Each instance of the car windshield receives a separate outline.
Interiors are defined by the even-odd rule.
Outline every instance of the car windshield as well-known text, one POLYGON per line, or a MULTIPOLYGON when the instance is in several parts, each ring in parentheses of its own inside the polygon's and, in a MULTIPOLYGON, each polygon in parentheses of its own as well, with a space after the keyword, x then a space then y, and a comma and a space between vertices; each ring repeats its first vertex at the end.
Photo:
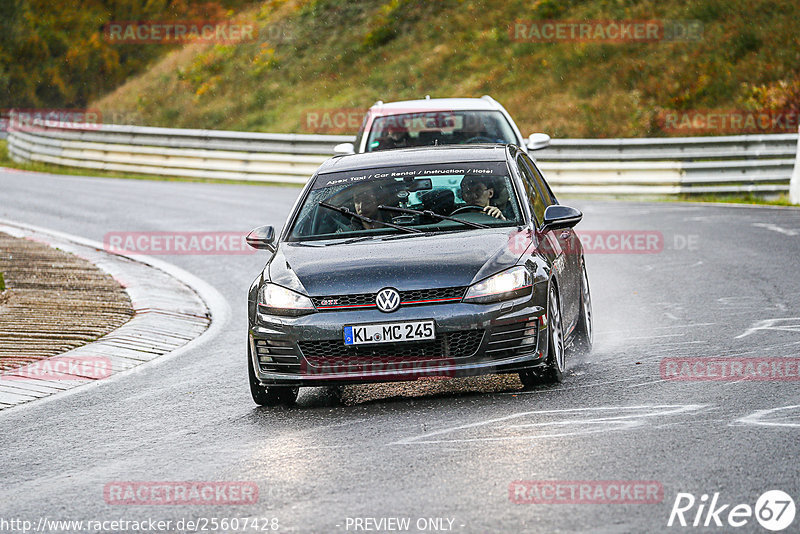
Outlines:
POLYGON ((514 226, 522 224, 521 210, 505 162, 468 162, 466 163, 382 168, 323 174, 318 176, 295 218, 287 240, 296 241, 347 238, 378 235, 463 230, 501 226, 514 226))
POLYGON ((438 111, 408 113, 376 117, 372 124, 366 147, 367 152, 403 147, 457 144, 492 143, 518 144, 515 134, 504 115, 498 111, 438 111))

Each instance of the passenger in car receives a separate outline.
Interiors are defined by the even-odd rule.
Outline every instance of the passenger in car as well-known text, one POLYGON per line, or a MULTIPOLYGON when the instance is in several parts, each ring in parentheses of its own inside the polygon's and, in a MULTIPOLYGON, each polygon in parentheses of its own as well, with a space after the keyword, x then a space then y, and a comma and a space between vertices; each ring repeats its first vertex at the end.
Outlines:
POLYGON ((412 146, 411 138, 407 129, 404 125, 396 123, 390 123, 385 130, 386 135, 378 140, 378 144, 375 150, 382 150, 408 147, 412 146))
POLYGON ((495 192, 493 180, 489 177, 474 175, 465 175, 461 182, 461 196, 468 205, 474 205, 482 207, 484 212, 489 215, 496 218, 506 220, 506 218, 499 207, 491 205, 490 201, 495 196, 495 192))
POLYGON ((516 215, 511 203, 509 201, 510 195, 506 183, 506 178, 502 177, 496 177, 492 178, 487 178, 487 180, 491 180, 493 183, 494 194, 490 201, 490 204, 500 209, 505 219, 514 219, 516 215))

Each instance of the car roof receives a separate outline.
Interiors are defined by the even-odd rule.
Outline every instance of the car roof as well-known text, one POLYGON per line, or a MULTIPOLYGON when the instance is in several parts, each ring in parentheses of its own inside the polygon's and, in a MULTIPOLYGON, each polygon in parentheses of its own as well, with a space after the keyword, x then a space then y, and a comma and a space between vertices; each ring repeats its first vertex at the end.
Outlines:
POLYGON ((451 145, 404 148, 346 155, 333 157, 322 164, 317 173, 321 174, 361 169, 391 166, 401 166, 450 163, 477 161, 505 161, 507 145, 499 144, 476 144, 472 145, 451 145))
POLYGON ((500 110, 499 106, 496 101, 490 98, 442 98, 438 99, 428 99, 412 100, 386 103, 378 102, 369 109, 371 114, 379 116, 413 112, 442 111, 468 111, 491 110, 500 110))

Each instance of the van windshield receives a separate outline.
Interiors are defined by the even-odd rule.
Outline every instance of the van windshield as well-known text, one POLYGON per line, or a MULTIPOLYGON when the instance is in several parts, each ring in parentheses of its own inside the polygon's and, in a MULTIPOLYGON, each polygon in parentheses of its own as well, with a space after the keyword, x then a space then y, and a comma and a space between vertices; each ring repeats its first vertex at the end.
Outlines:
POLYGON ((405 147, 459 144, 491 143, 518 144, 515 134, 504 115, 498 111, 435 111, 398 114, 378 117, 373 121, 366 147, 367 152, 405 147))

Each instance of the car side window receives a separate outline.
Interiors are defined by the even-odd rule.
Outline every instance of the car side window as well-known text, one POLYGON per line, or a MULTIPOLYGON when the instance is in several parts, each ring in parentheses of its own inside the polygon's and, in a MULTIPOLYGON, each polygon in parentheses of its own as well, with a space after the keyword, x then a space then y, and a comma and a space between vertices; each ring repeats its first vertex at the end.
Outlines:
POLYGON ((543 177, 536 166, 527 155, 521 155, 522 158, 526 167, 528 167, 534 179, 534 182, 538 190, 541 194, 545 206, 549 206, 557 203, 543 177))
POLYGON ((535 176, 529 167, 525 162, 522 155, 517 157, 517 165, 523 180, 523 184, 538 227, 544 219, 544 212, 547 207, 535 184, 535 176))

